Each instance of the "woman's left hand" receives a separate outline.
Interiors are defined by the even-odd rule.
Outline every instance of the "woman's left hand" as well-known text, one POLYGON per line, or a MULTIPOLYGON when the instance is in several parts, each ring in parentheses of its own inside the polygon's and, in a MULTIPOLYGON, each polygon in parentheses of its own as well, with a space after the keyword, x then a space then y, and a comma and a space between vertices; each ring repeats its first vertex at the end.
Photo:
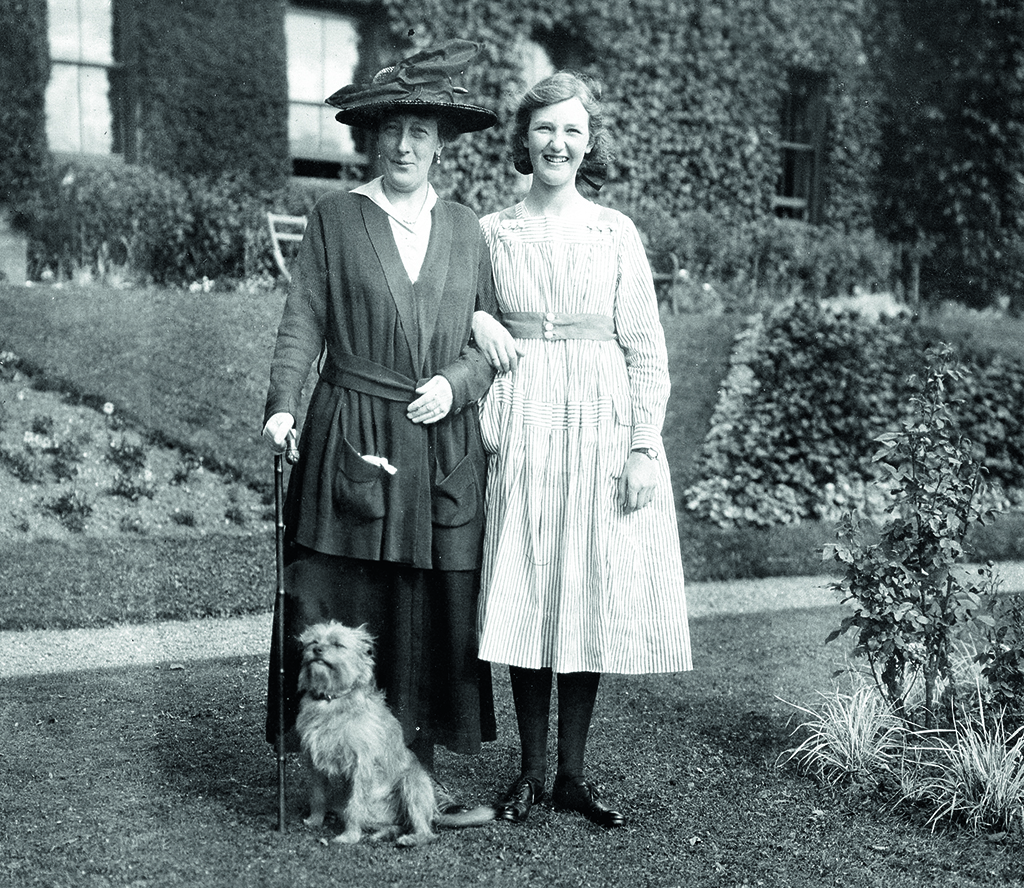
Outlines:
POLYGON ((409 404, 407 410, 407 416, 413 423, 422 424, 433 424, 447 416, 452 407, 454 396, 450 383, 444 376, 437 375, 415 389, 420 396, 409 404))
POLYGON ((658 481, 658 474, 656 461, 642 453, 630 452, 618 482, 618 502, 624 512, 629 513, 642 509, 650 503, 654 496, 658 481))

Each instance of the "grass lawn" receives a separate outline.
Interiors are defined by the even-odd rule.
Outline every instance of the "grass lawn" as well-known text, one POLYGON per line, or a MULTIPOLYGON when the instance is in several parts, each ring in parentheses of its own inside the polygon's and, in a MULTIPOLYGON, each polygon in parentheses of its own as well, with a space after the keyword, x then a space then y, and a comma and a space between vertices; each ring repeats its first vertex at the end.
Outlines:
MULTIPOLYGON (((611 799, 628 811, 628 827, 610 832, 541 805, 524 825, 498 824, 443 835, 430 847, 409 851, 386 845, 330 846, 331 829, 309 830, 301 824, 306 781, 299 763, 289 761, 289 832, 276 833, 276 761, 261 736, 265 688, 265 655, 126 670, 73 673, 7 679, 0 709, 0 750, 6 775, 0 793, 6 836, 0 883, 21 886, 187 885, 214 888, 291 885, 470 886, 818 886, 994 886, 1021 885, 1021 840, 996 841, 959 832, 932 832, 876 800, 832 792, 774 763, 790 741, 790 709, 776 698, 810 704, 828 679, 844 649, 821 641, 838 620, 837 608, 709 616, 692 622, 696 671, 683 675, 604 678, 591 738, 589 763, 611 799)), ((515 773, 519 757, 506 675, 495 668, 500 738, 477 757, 439 755, 439 775, 469 800, 493 799, 515 773)))

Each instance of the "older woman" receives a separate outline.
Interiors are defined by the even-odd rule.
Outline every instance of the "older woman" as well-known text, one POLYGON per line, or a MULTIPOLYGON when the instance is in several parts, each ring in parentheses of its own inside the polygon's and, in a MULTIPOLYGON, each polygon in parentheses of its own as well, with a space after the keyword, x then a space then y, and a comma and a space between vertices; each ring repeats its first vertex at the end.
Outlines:
POLYGON ((578 812, 604 827, 622 826, 625 816, 602 799, 584 764, 587 737, 602 672, 632 674, 689 670, 691 660, 683 577, 673 497, 660 435, 669 389, 666 349, 650 270, 637 229, 628 217, 590 201, 578 191, 578 179, 597 186, 603 177, 607 140, 597 84, 565 71, 535 84, 520 101, 511 146, 515 169, 534 176, 525 200, 480 220, 490 249, 505 328, 478 312, 476 332, 480 347, 502 370, 481 408, 484 443, 490 455, 487 486, 487 518, 480 602, 481 658, 508 665, 522 748, 522 772, 509 789, 500 809, 504 818, 521 822, 544 793, 552 675, 557 675, 558 762, 552 793, 554 807, 578 812))
MULTIPOLYGON (((279 453, 293 431, 303 385, 313 361, 319 357, 319 375, 299 442, 300 459, 291 472, 286 503, 286 723, 294 724, 299 653, 295 638, 309 624, 328 619, 367 626, 377 641, 377 678, 404 730, 407 743, 430 770, 435 742, 467 754, 495 736, 490 674, 478 661, 475 622, 481 549, 484 463, 475 401, 487 390, 494 372, 469 341, 474 309, 495 309, 489 255, 475 215, 467 208, 438 198, 427 177, 453 135, 488 128, 497 121, 491 111, 457 101, 451 79, 477 51, 475 43, 452 41, 419 53, 379 73, 370 84, 348 86, 328 98, 339 121, 374 133, 382 176, 348 193, 334 193, 320 200, 311 214, 278 332, 265 413, 264 438, 279 453)), ((269 714, 277 711, 275 681, 270 682, 269 714)), ((276 718, 268 716, 267 739, 276 736, 276 718)))

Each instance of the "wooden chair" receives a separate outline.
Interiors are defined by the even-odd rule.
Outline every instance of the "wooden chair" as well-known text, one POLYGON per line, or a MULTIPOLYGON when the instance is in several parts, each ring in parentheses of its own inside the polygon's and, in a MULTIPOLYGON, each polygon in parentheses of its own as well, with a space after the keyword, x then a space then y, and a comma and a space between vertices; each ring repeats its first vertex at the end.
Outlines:
POLYGON ((282 244, 296 244, 302 241, 307 223, 307 217, 272 213, 268 211, 267 218, 272 244, 274 258, 279 269, 287 281, 291 282, 291 275, 288 268, 282 244))

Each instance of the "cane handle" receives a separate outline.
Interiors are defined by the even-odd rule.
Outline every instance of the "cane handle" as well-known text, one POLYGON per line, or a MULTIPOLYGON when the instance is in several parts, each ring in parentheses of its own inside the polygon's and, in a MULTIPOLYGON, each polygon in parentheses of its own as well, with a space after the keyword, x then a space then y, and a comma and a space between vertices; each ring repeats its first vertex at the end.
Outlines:
POLYGON ((286 439, 286 446, 285 457, 289 465, 295 465, 299 459, 299 452, 297 447, 295 430, 291 429, 287 434, 286 439))

